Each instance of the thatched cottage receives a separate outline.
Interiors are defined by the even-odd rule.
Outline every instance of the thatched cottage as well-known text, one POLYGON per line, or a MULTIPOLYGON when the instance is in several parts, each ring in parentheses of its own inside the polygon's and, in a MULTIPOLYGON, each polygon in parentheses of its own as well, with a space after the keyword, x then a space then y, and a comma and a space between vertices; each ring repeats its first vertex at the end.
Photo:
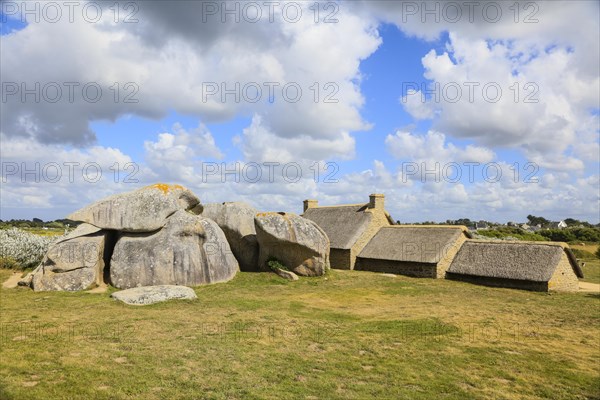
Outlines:
POLYGON ((355 269, 399 274, 417 277, 443 278, 454 257, 469 235, 467 228, 463 226, 431 225, 397 225, 381 228, 358 255, 355 269))
POLYGON ((325 231, 330 241, 330 263, 332 268, 341 269, 354 269, 356 257, 381 227, 395 224, 389 213, 385 212, 384 203, 385 199, 383 194, 370 194, 369 203, 329 206, 318 206, 318 200, 304 200, 304 212, 302 216, 313 221, 325 231))
POLYGON ((447 272, 447 278, 471 282, 486 285, 540 291, 577 291, 579 287, 578 278, 583 278, 583 273, 573 253, 566 244, 554 242, 524 242, 486 241, 474 240, 465 242, 454 259, 447 272))

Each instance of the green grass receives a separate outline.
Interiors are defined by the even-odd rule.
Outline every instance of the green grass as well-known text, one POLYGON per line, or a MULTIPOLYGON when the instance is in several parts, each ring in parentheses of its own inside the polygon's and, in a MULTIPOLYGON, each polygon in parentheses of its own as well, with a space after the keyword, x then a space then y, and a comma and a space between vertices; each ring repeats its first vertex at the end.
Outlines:
POLYGON ((584 277, 583 281, 600 284, 600 260, 594 255, 599 245, 596 243, 572 244, 569 245, 573 250, 577 258, 586 263, 582 269, 584 273, 584 277))
MULTIPOLYGON (((197 288, 198 300, 170 302, 143 307, 126 306, 109 298, 110 291, 103 294, 50 292, 35 293, 27 289, 0 289, 0 399, 192 399, 600 399, 600 296, 588 293, 550 294, 476 286, 461 282, 401 277, 392 278, 369 272, 333 271, 325 278, 304 278, 296 282, 286 281, 271 273, 240 273, 232 282, 197 288)), ((0 270, 0 281, 5 280, 12 271, 0 270)))
POLYGON ((587 282, 600 284, 600 262, 599 258, 594 260, 585 261, 586 265, 582 268, 584 275, 583 281, 587 282))

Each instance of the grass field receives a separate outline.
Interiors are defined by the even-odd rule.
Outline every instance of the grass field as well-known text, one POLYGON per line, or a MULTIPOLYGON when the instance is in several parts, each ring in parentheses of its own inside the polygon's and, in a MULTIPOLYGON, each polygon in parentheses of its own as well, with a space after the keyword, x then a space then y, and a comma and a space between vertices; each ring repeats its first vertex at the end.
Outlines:
POLYGON ((599 245, 596 243, 587 243, 582 245, 580 244, 570 244, 570 248, 577 250, 581 250, 584 256, 580 259, 586 264, 582 269, 584 273, 584 277, 583 281, 594 283, 600 283, 600 260, 594 255, 599 245))
MULTIPOLYGON (((588 293, 548 294, 477 286, 453 281, 384 276, 369 272, 333 271, 325 278, 304 278, 297 282, 284 281, 270 273, 241 273, 229 283, 197 288, 198 300, 172 302, 143 307, 126 306, 109 298, 109 293, 35 293, 27 289, 0 289, 0 399, 17 399, 363 399, 600 399, 600 295, 588 293)), ((4 281, 12 271, 0 270, 0 280, 4 281)))

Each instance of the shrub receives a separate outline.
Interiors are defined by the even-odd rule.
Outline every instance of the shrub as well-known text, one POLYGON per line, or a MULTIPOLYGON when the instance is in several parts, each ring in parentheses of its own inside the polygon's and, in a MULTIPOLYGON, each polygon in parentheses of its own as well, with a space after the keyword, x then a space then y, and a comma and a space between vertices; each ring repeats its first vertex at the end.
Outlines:
POLYGON ((555 229, 543 230, 539 233, 553 241, 572 242, 600 242, 600 229, 594 228, 572 228, 570 229, 555 229))
POLYGON ((477 231, 477 234, 482 236, 496 238, 506 240, 511 240, 538 241, 547 241, 548 239, 536 233, 528 232, 520 228, 514 227, 499 227, 495 229, 485 230, 481 230, 477 231))
POLYGON ((600 259, 600 247, 599 245, 595 253, 596 257, 600 259))
POLYGON ((0 269, 18 269, 20 268, 20 264, 10 257, 0 257, 0 269))
POLYGON ((3 260, 0 264, 2 267, 6 266, 14 269, 19 268, 23 269, 33 267, 38 265, 51 244, 60 237, 46 237, 28 233, 16 228, 12 228, 5 230, 0 230, 0 259, 3 260))
POLYGON ((278 260, 275 258, 270 258, 267 262, 267 264, 271 270, 275 271, 275 270, 279 269, 289 271, 289 269, 278 260))

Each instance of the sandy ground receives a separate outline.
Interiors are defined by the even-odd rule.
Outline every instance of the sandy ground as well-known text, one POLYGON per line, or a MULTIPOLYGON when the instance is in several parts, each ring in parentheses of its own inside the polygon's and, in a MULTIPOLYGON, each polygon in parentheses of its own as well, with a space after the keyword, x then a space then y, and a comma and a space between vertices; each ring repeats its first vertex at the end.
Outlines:
POLYGON ((104 293, 108 290, 108 286, 106 285, 102 285, 100 286, 99 286, 90 290, 87 290, 86 293, 104 293))
POLYGON ((600 291, 600 284, 591 283, 587 282, 581 282, 580 280, 579 285, 579 291, 582 292, 590 292, 599 293, 600 291))
POLYGON ((21 279, 22 274, 18 272, 17 273, 13 273, 4 283, 3 281, 2 287, 7 289, 16 288, 18 285, 18 283, 21 279))

